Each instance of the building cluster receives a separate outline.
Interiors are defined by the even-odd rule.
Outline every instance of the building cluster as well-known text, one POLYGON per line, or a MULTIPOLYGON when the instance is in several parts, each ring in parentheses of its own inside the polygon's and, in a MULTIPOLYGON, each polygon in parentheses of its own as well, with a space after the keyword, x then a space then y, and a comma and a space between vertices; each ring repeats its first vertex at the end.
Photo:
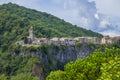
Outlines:
MULTIPOLYGON (((120 37, 113 37, 105 36, 102 38, 101 39, 97 37, 83 37, 69 38, 59 38, 55 37, 50 39, 44 38, 36 38, 34 34, 34 30, 32 26, 29 30, 29 36, 27 37, 28 41, 26 44, 28 45, 33 44, 38 45, 42 45, 46 44, 51 45, 51 44, 58 45, 76 45, 77 42, 83 43, 87 43, 102 44, 111 44, 117 42, 119 39, 120 41, 120 37)), ((22 44, 24 44, 25 46, 24 41, 21 41, 17 43, 22 44)))
POLYGON ((109 44, 116 43, 120 42, 120 36, 112 37, 111 37, 107 35, 108 36, 104 36, 101 40, 101 44, 109 44))

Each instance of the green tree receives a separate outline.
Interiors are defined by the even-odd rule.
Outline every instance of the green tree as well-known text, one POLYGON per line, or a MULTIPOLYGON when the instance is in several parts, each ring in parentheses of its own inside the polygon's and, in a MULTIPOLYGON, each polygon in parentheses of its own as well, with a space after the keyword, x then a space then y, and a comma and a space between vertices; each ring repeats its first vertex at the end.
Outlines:
POLYGON ((7 76, 5 74, 1 74, 3 75, 0 75, 0 80, 7 80, 7 76))
POLYGON ((120 78, 120 57, 115 57, 115 58, 111 60, 107 63, 102 63, 102 65, 100 69, 101 69, 101 74, 102 72, 101 76, 96 80, 119 80, 120 78))
POLYGON ((45 79, 48 80, 68 80, 63 78, 65 78, 65 72, 64 72, 60 70, 57 71, 49 73, 51 74, 45 79))

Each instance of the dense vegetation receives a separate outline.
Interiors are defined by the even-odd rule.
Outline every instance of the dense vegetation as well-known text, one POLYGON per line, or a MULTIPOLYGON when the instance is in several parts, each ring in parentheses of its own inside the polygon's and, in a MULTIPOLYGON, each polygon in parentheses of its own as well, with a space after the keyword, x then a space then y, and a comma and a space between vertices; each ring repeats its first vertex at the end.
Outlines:
POLYGON ((4 51, 9 48, 7 47, 9 46, 13 46, 10 44, 17 42, 15 41, 19 40, 24 37, 28 36, 28 29, 32 26, 36 27, 35 28, 35 35, 38 37, 49 37, 47 38, 54 37, 68 37, 85 36, 95 36, 100 37, 103 35, 90 31, 92 30, 87 30, 76 26, 64 21, 64 20, 58 18, 52 15, 48 14, 47 13, 34 10, 30 9, 20 6, 19 6, 15 4, 10 3, 6 4, 0 5, 0 49, 1 47, 4 51))
MULTIPOLYGON (((36 71, 33 69, 37 66, 39 66, 39 69, 41 69, 41 63, 38 57, 34 56, 36 57, 30 57, 32 56, 25 54, 27 55, 21 55, 6 53, 2 53, 0 50, 0 80, 39 80, 40 76, 41 75, 36 75, 36 71)), ((39 73, 43 73, 41 72, 43 71, 39 72, 39 73)))
POLYGON ((115 48, 111 49, 106 49, 105 52, 101 52, 100 50, 96 50, 92 55, 87 57, 88 58, 83 59, 79 59, 74 62, 71 62, 66 65, 64 69, 64 71, 62 71, 60 70, 51 72, 49 76, 45 79, 50 80, 119 80, 120 78, 120 49, 116 49, 115 48))

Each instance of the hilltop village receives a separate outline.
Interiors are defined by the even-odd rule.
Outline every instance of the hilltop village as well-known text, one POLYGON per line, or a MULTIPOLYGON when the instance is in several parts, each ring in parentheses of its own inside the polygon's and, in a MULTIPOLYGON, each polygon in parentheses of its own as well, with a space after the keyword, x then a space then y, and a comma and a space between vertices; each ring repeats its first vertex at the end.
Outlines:
POLYGON ((24 43, 24 40, 23 40, 16 42, 16 44, 20 44, 24 46, 31 45, 44 45, 45 44, 52 45, 50 44, 59 45, 57 46, 62 45, 76 45, 77 42, 83 43, 87 43, 102 44, 110 44, 115 43, 119 41, 120 41, 120 37, 114 37, 104 36, 103 38, 93 37, 83 37, 69 38, 64 37, 62 38, 55 37, 50 39, 44 38, 36 38, 34 34, 34 30, 33 27, 30 27, 29 32, 29 36, 27 38, 27 43, 24 43))

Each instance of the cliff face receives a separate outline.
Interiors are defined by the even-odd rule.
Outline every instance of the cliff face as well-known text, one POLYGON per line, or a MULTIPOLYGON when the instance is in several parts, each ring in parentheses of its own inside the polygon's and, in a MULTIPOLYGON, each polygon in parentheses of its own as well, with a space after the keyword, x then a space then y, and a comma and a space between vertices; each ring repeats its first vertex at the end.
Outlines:
POLYGON ((29 54, 33 56, 38 56, 43 64, 50 67, 52 66, 52 69, 63 69, 64 65, 69 62, 72 61, 74 61, 79 58, 84 58, 89 55, 95 50, 91 48, 86 44, 83 45, 79 47, 75 46, 56 46, 52 47, 54 46, 50 47, 52 46, 47 47, 43 47, 35 51, 34 50, 30 51, 32 50, 28 50, 20 52, 20 54, 29 54))
POLYGON ((83 44, 78 47, 79 46, 56 46, 52 45, 48 46, 49 45, 45 46, 37 47, 37 49, 33 49, 33 46, 32 48, 28 48, 23 50, 19 52, 19 56, 20 55, 28 54, 32 56, 37 56, 39 57, 42 64, 42 66, 43 74, 42 72, 41 77, 42 79, 40 80, 44 80, 44 79, 51 71, 58 70, 58 69, 62 70, 64 69, 64 65, 71 61, 74 61, 79 58, 86 58, 84 57, 91 55, 95 48, 92 48, 94 47, 87 44, 83 44))

